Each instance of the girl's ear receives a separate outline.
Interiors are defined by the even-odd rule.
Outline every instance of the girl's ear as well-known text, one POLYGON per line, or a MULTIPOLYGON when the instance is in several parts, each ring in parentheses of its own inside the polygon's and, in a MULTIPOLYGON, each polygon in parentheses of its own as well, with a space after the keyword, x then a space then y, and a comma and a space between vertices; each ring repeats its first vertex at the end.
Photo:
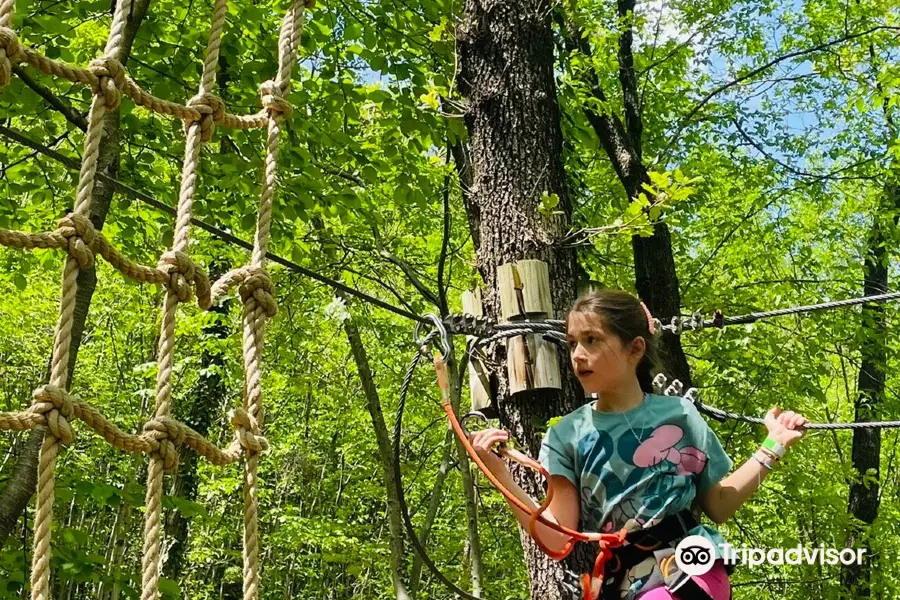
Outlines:
POLYGON ((647 350, 647 343, 643 336, 638 336, 632 341, 631 348, 631 354, 636 357, 638 363, 643 357, 647 350))

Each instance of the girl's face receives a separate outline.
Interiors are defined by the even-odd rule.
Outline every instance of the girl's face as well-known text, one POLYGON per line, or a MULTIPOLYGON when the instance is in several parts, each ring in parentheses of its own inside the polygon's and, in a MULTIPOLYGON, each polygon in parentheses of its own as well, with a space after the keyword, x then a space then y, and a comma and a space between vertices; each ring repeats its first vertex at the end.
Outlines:
POLYGON ((646 341, 641 337, 637 337, 629 344, 624 344, 619 337, 605 329, 599 315, 594 313, 574 312, 569 315, 567 326, 567 335, 572 368, 586 393, 600 393, 613 391, 635 377, 636 368, 646 349, 646 341))

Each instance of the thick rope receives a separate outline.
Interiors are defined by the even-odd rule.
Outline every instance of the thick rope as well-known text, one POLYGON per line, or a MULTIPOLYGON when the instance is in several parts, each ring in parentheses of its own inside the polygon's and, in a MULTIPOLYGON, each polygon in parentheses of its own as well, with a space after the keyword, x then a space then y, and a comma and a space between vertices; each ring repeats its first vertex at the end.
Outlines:
POLYGON ((35 391, 33 405, 24 412, 0 413, 0 430, 24 430, 42 426, 48 427, 40 458, 32 572, 32 599, 49 600, 50 522, 52 516, 54 467, 60 445, 75 440, 70 420, 79 418, 114 447, 127 452, 150 454, 142 567, 142 600, 158 599, 163 471, 178 467, 178 447, 185 444, 214 464, 226 466, 246 454, 244 473, 244 598, 256 600, 259 596, 258 502, 256 497, 258 454, 269 447, 259 432, 262 423, 261 358, 265 321, 276 314, 273 285, 265 270, 275 187, 280 122, 292 109, 282 97, 289 91, 291 72, 299 47, 305 8, 313 2, 296 0, 284 20, 279 39, 279 67, 275 80, 261 84, 262 111, 250 116, 229 115, 222 101, 212 94, 228 0, 216 0, 198 95, 184 105, 161 100, 140 89, 117 60, 132 0, 119 0, 104 54, 84 69, 48 58, 21 44, 12 28, 15 0, 0 0, 0 88, 8 84, 14 64, 24 62, 45 72, 89 86, 94 92, 85 138, 82 165, 73 212, 61 221, 56 231, 40 233, 0 230, 0 245, 24 249, 61 248, 67 252, 58 325, 55 334, 50 383, 35 391), (141 435, 127 434, 106 419, 95 407, 71 396, 66 387, 78 269, 92 268, 98 254, 123 274, 135 280, 163 284, 167 289, 162 311, 154 418, 145 424, 141 435), (185 120, 186 146, 172 250, 162 256, 156 268, 139 265, 118 252, 92 225, 87 215, 93 190, 104 114, 118 108, 122 93, 154 112, 176 116, 185 120), (235 409, 230 416, 236 439, 223 451, 189 427, 171 418, 171 373, 174 361, 175 320, 178 303, 190 300, 192 287, 203 309, 237 285, 243 302, 245 383, 244 408, 235 409), (201 146, 212 138, 217 125, 243 129, 266 126, 268 130, 264 177, 253 253, 249 266, 228 273, 212 290, 208 280, 188 255, 190 222, 201 146))
MULTIPOLYGON (((266 156, 254 244, 250 265, 239 274, 229 273, 216 287, 218 292, 240 281, 240 293, 243 303, 243 356, 245 376, 244 410, 245 430, 257 437, 263 424, 261 370, 260 366, 266 321, 276 314, 273 285, 265 270, 265 261, 270 235, 273 200, 276 188, 278 147, 281 120, 290 115, 291 107, 283 98, 289 89, 292 70, 300 43, 306 0, 294 0, 291 8, 285 16, 279 36, 279 66, 275 81, 264 82, 260 89, 261 100, 268 117, 266 156)), ((258 600, 260 569, 259 560, 258 498, 257 494, 259 450, 245 445, 246 455, 243 484, 243 513, 244 521, 243 544, 243 600, 258 600)))
POLYGON ((238 462, 242 452, 242 446, 263 449, 267 447, 266 440, 251 433, 241 408, 232 414, 231 420, 236 430, 236 438, 227 449, 223 450, 183 423, 169 418, 153 419, 144 425, 142 435, 125 433, 110 421, 94 406, 71 396, 66 390, 46 384, 34 391, 32 407, 25 411, 0 413, 0 430, 23 431, 44 425, 65 444, 71 443, 75 437, 70 420, 79 419, 116 449, 131 453, 147 453, 162 452, 166 468, 174 468, 177 464, 177 454, 172 452, 177 445, 186 445, 213 464, 222 466, 238 462), (174 440, 171 446, 167 446, 167 440, 174 440))
MULTIPOLYGON (((54 497, 54 474, 56 458, 62 443, 71 439, 69 435, 57 436, 64 432, 58 427, 69 409, 67 404, 62 412, 54 407, 46 417, 51 423, 50 431, 45 435, 40 453, 37 490, 37 504, 35 516, 31 583, 33 600, 50 600, 50 530, 54 497), (57 426, 57 431, 53 432, 53 421, 57 426)), ((117 76, 104 70, 98 91, 93 97, 85 137, 82 164, 73 213, 74 218, 87 217, 94 186, 104 116, 107 110, 114 110, 118 107, 117 76)), ((59 319, 57 324, 51 361, 51 374, 49 385, 59 389, 67 388, 69 357, 72 339, 72 330, 78 274, 80 266, 79 260, 70 253, 65 261, 59 319)), ((127 16, 131 10, 131 0, 122 0, 117 3, 103 60, 112 60, 118 55, 127 16)), ((0 25, 7 27, 12 24, 14 0, 9 0, 0 5, 0 25)), ((5 75, 10 55, 4 51, 1 77, 5 75)))
MULTIPOLYGON (((216 70, 227 8, 227 0, 216 0, 213 10, 210 32, 198 95, 191 101, 212 108, 198 120, 186 121, 186 145, 172 251, 169 257, 188 253, 191 216, 202 143, 210 139, 214 130, 214 114, 224 111, 211 94, 216 70)), ((148 471, 142 569, 142 600, 157 600, 159 593, 160 555, 162 528, 163 470, 177 465, 177 451, 174 446, 179 442, 178 431, 164 426, 148 431, 160 444, 160 450, 151 455, 148 471)), ((156 387, 155 420, 164 424, 170 418, 172 393, 171 376, 174 360, 176 306, 183 299, 176 289, 169 287, 163 304, 161 330, 158 351, 158 367, 156 387)), ((185 288, 191 273, 186 271, 187 263, 180 265, 176 262, 169 264, 172 278, 185 288)))
POLYGON ((109 244, 108 240, 97 230, 86 216, 71 214, 61 220, 57 229, 51 232, 33 233, 0 229, 0 245, 22 249, 47 248, 61 248, 77 261, 79 268, 92 268, 95 255, 100 255, 114 268, 135 281, 164 285, 178 294, 181 301, 186 302, 191 298, 191 283, 196 290, 198 303, 204 310, 211 305, 209 280, 185 253, 175 252, 163 256, 158 267, 147 267, 130 260, 109 244))
POLYGON ((57 60, 51 59, 18 41, 15 32, 7 26, 0 25, 0 90, 10 82, 13 64, 24 63, 49 75, 58 77, 89 87, 96 93, 102 93, 116 106, 119 100, 113 97, 123 94, 132 99, 135 104, 153 112, 177 117, 187 121, 197 121, 214 114, 214 124, 236 129, 249 129, 266 127, 268 122, 268 112, 263 110, 251 115, 237 115, 227 112, 221 102, 214 102, 192 100, 185 105, 159 98, 144 90, 128 76, 123 66, 116 60, 108 57, 91 63, 88 68, 82 68, 57 60), (115 85, 109 84, 110 77, 115 85))

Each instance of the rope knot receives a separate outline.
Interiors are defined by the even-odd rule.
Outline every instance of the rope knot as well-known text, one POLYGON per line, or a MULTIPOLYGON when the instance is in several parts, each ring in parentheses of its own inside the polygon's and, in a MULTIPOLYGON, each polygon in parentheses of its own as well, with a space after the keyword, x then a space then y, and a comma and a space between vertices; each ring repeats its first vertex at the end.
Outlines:
POLYGON ((269 447, 267 440, 259 434, 259 427, 255 418, 254 420, 244 408, 237 408, 229 413, 232 425, 235 429, 237 439, 241 446, 249 451, 257 452, 266 451, 269 447))
MULTIPOLYGON (((201 115, 199 120, 201 131, 201 140, 205 142, 210 140, 215 132, 216 124, 223 121, 226 113, 225 106, 221 99, 211 93, 207 92, 195 96, 188 101, 188 105, 198 111, 201 115)), ((190 124, 186 122, 186 127, 190 124)))
POLYGON ((90 268, 93 264, 94 259, 93 250, 98 234, 90 219, 84 216, 75 214, 69 214, 58 222, 58 231, 67 241, 67 251, 78 263, 80 268, 90 268))
POLYGON ((293 108, 282 96, 281 91, 275 81, 269 80, 262 83, 260 87, 260 95, 263 106, 269 111, 270 115, 279 115, 283 118, 287 118, 291 115, 293 108))
POLYGON ((126 83, 126 74, 123 65, 116 59, 109 57, 103 57, 95 59, 89 63, 89 69, 93 75, 98 78, 98 88, 96 91, 104 96, 107 109, 114 110, 119 106, 121 98, 121 92, 124 88, 126 83))
POLYGON ((48 427, 54 436, 60 439, 63 444, 68 444, 75 440, 75 435, 69 420, 74 416, 74 404, 71 395, 64 389, 51 385, 45 385, 36 389, 33 394, 33 403, 30 409, 32 412, 44 415, 48 427))
POLYGON ((206 310, 211 306, 210 282, 204 272, 195 266, 194 262, 186 253, 178 251, 171 251, 166 253, 161 257, 158 268, 169 277, 167 285, 168 289, 175 293, 180 302, 189 302, 191 298, 191 283, 195 286, 199 305, 206 310))
POLYGON ((264 269, 256 269, 253 273, 244 280, 240 286, 239 291, 243 302, 247 303, 254 300, 266 313, 268 317, 273 318, 277 313, 277 305, 274 296, 274 284, 264 269))
POLYGON ((143 428, 146 438, 158 443, 157 451, 165 469, 170 470, 177 468, 179 459, 177 449, 185 440, 185 431, 178 423, 168 417, 160 417, 148 421, 143 428))
POLYGON ((0 27, 0 90, 8 84, 11 78, 13 64, 20 62, 24 59, 24 53, 19 42, 16 34, 11 28, 5 27, 0 27))

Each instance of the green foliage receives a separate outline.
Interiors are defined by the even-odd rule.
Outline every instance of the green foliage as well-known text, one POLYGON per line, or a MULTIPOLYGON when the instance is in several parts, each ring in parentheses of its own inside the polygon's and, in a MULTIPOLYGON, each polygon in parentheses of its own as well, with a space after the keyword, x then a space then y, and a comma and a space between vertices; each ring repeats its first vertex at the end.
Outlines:
MULTIPOLYGON (((725 85, 784 55, 801 52, 849 33, 897 23, 896 9, 880 1, 807 0, 795 5, 718 0, 642 6, 632 18, 647 181, 630 200, 585 111, 625 118, 617 57, 621 25, 614 2, 575 0, 563 4, 593 49, 591 57, 558 46, 557 78, 572 228, 602 228, 577 254, 590 279, 633 290, 632 235, 650 236, 657 221, 669 226, 684 309, 731 314, 857 295, 873 222, 890 227, 897 213, 882 209, 886 186, 899 180, 900 45, 895 30, 885 29, 782 62, 734 85, 725 85)), ((478 280, 465 206, 449 147, 466 142, 466 105, 457 92, 454 34, 463 6, 443 0, 323 3, 309 14, 289 101, 296 111, 283 125, 272 252, 418 313, 435 312, 439 258, 446 252, 443 287, 452 311, 460 312, 460 292, 478 280), (444 190, 452 213, 447 244, 443 236, 444 190)), ((409 322, 377 308, 335 298, 333 291, 274 266, 280 312, 267 331, 264 361, 265 434, 272 448, 261 458, 260 489, 264 598, 391 598, 387 508, 381 462, 362 388, 342 328, 348 313, 359 318, 386 420, 390 422, 411 349, 409 322)), ((682 341, 707 403, 757 415, 778 402, 817 421, 851 420, 866 324, 856 310, 688 335, 682 341)), ((55 598, 138 598, 146 459, 119 454, 77 424, 78 439, 60 454, 56 492, 53 568, 55 598)), ((874 552, 896 549, 900 508, 895 463, 896 433, 883 434, 881 479, 852 469, 850 435, 810 435, 723 530, 733 545, 842 545, 848 530, 847 493, 852 482, 881 486, 880 514, 866 538, 874 552)), ((137 431, 153 412, 161 289, 129 283, 102 263, 73 387, 126 431, 137 431)), ((44 378, 58 303, 60 253, 0 251, 0 411, 21 409, 44 378)), ((190 523, 184 572, 162 582, 163 597, 199 600, 241 597, 241 470, 198 464, 195 496, 167 495, 164 509, 190 523)), ((182 102, 196 93, 211 4, 154 0, 128 63, 130 76, 158 96, 182 102)), ((208 376, 220 377, 226 393, 216 399, 210 438, 225 447, 234 436, 225 413, 242 402, 240 309, 234 301, 222 317, 179 309, 175 401, 188 408, 208 376), (227 331, 224 339, 208 333, 218 323, 227 331)), ((202 156, 195 215, 246 239, 253 238, 265 133, 220 129, 202 156)), ((274 76, 276 35, 287 1, 230 2, 217 92, 235 114, 258 111, 258 84, 274 76)), ((72 203, 77 174, 13 143, 0 144, 0 228, 50 231, 72 203)), ((121 105, 121 180, 171 205, 178 192, 183 145, 182 123, 150 114, 126 99, 121 105)), ((101 51, 107 34, 109 2, 18 0, 15 28, 23 41, 58 59, 85 65, 101 51)), ((433 375, 421 368, 407 403, 402 464, 415 523, 422 526, 445 434, 434 402, 433 375)), ((485 598, 525 598, 529 590, 515 522, 498 493, 481 493, 485 598)), ((4 125, 77 160, 83 135, 17 77, 0 95, 4 125)), ((133 199, 117 194, 103 233, 132 259, 151 265, 171 243, 174 220, 133 199)), ((801 566, 735 574, 759 598, 838 598, 839 574, 834 569, 801 566)), ((464 583, 465 514, 460 477, 451 471, 429 544, 433 558, 451 577, 464 583)), ((0 599, 27 596, 30 543, 31 511, 0 551, 0 599)), ((194 229, 190 250, 200 263, 221 271, 247 262, 246 253, 194 229)), ((732 457, 741 462, 763 436, 759 430, 712 423, 732 457)), ((82 114, 89 107, 90 93, 28 71, 82 114)), ((24 436, 0 436, 0 487, 8 480, 24 436)), ((537 188, 534 207, 547 220, 566 212, 559 195, 537 188)), ((880 591, 900 586, 898 567, 883 561, 872 575, 880 591)), ((896 388, 897 340, 886 339, 888 390, 896 388)), ((890 391, 878 409, 884 418, 900 418, 900 402, 890 391)), ((419 598, 445 598, 440 585, 425 577, 419 598)), ((889 323, 896 322, 896 307, 885 308, 889 323)))

